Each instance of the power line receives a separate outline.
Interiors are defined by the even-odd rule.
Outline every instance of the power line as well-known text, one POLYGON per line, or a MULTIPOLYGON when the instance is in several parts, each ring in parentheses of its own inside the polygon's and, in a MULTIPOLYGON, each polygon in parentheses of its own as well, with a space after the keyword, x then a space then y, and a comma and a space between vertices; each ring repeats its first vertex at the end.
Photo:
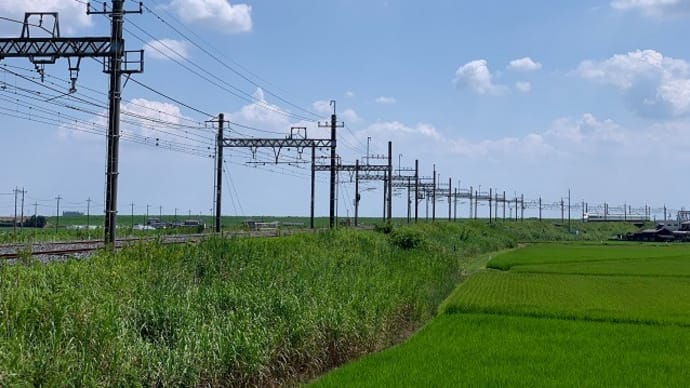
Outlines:
MULTIPOLYGON (((170 24, 161 16, 146 6, 144 6, 144 9, 152 14, 161 22, 170 28, 214 60, 221 65, 254 86, 260 88, 270 95, 287 104, 319 119, 319 115, 313 112, 303 108, 298 105, 294 104, 268 89, 258 84, 258 83, 246 76, 236 69, 230 66, 224 61, 220 59, 215 55, 210 52, 183 33, 178 29, 170 24)), ((191 32, 199 38, 193 31, 191 32)), ((248 72, 252 74, 254 73, 248 72)))

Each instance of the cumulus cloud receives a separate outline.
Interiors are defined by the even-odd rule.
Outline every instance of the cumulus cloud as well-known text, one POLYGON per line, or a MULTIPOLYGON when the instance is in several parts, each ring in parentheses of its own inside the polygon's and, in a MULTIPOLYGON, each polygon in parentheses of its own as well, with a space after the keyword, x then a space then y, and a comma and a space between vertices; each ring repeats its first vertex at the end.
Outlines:
POLYGON ((666 57, 654 50, 638 50, 624 54, 618 54, 608 59, 601 61, 586 60, 581 63, 575 72, 583 78, 611 85, 622 91, 627 101, 635 111, 642 115, 656 117, 669 117, 685 115, 690 113, 690 66, 687 61, 666 57))
POLYGON ((240 123, 265 130, 274 131, 282 131, 287 133, 291 125, 288 115, 279 107, 269 103, 266 99, 263 90, 258 87, 253 95, 253 102, 244 106, 238 111, 228 115, 229 119, 240 123))
MULTIPOLYGON (((329 117, 333 112, 333 108, 330 104, 330 101, 323 100, 319 100, 312 103, 312 108, 314 112, 322 115, 325 117, 329 117)), ((361 121, 361 119, 357 113, 352 109, 347 109, 336 112, 338 114, 338 118, 343 120, 347 122, 353 123, 361 121)))
POLYGON ((171 59, 163 53, 167 53, 170 57, 177 59, 180 58, 189 58, 189 45, 186 41, 182 41, 170 39, 162 39, 147 42, 143 47, 144 50, 147 56, 155 59, 166 60, 171 59))
POLYGON ((515 83, 515 88, 519 91, 525 93, 527 93, 531 91, 531 83, 522 81, 519 81, 515 83))
MULTIPOLYGON (((125 141, 135 135, 137 141, 152 144, 165 144, 171 142, 179 144, 191 144, 198 146, 193 137, 187 136, 181 131, 171 131, 169 127, 181 124, 189 118, 183 115, 179 106, 170 103, 140 98, 136 98, 121 104, 121 109, 123 121, 121 127, 121 131, 125 141)), ((108 123, 108 110, 103 110, 91 118, 78 122, 64 124, 59 127, 58 134, 61 138, 76 139, 83 141, 93 141, 98 139, 97 135, 105 136, 108 123)))
MULTIPOLYGON (((62 35, 67 35, 72 34, 84 28, 92 25, 92 16, 86 15, 86 6, 80 2, 60 0, 34 0, 12 1, 7 0, 5 1, 0 1, 0 14, 6 17, 23 21, 25 12, 59 12, 60 31, 62 35)), ((20 36, 22 25, 3 21, 0 24, 0 32, 9 36, 20 36)), ((46 32, 34 27, 31 31, 32 35, 39 36, 47 36, 46 32)))
POLYGON ((441 140, 442 136, 438 132, 432 125, 424 123, 420 123, 415 126, 408 126, 398 121, 393 121, 389 122, 381 122, 375 123, 369 126, 366 131, 368 133, 375 133, 385 135, 383 136, 397 137, 401 135, 420 135, 423 137, 430 138, 436 140, 441 140))
POLYGON ((530 57, 524 57, 510 61, 509 66, 508 64, 508 69, 516 71, 533 71, 541 69, 542 65, 541 63, 533 61, 530 57))
POLYGON ((168 7, 176 13, 184 23, 208 26, 220 31, 228 33, 238 33, 251 31, 253 25, 251 15, 252 7, 246 4, 232 4, 227 0, 172 0, 168 7))
POLYGON ((453 81, 456 86, 461 89, 466 88, 470 89, 480 94, 489 94, 496 95, 504 93, 506 90, 506 86, 494 84, 493 80, 493 76, 487 65, 487 61, 483 59, 474 60, 463 65, 458 68, 453 81))
POLYGON ((398 102, 397 101, 394 97, 386 96, 379 96, 381 97, 377 97, 375 101, 379 104, 386 105, 390 105, 395 104, 398 102))
POLYGON ((612 8, 621 11, 637 11, 646 16, 658 17, 669 16, 687 15, 690 14, 690 3, 686 0, 615 0, 610 3, 612 8))
POLYGON ((458 155, 473 158, 495 159, 501 157, 516 155, 524 157, 533 158, 538 157, 551 152, 551 147, 545 141, 542 135, 531 133, 523 137, 507 137, 496 139, 489 139, 476 142, 472 142, 464 139, 457 139, 450 142, 451 152, 458 155))

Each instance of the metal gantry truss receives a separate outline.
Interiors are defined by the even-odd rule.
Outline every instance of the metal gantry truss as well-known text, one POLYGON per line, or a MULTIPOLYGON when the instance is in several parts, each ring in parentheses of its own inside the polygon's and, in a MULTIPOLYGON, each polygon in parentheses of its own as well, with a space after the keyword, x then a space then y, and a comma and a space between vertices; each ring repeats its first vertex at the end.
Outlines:
POLYGON ((119 155, 121 83, 121 75, 143 72, 143 50, 138 50, 139 58, 136 62, 127 60, 123 34, 124 15, 128 13, 142 13, 142 6, 140 2, 138 11, 124 11, 124 0, 112 0, 112 10, 107 10, 104 2, 102 11, 93 10, 88 2, 86 14, 108 14, 111 18, 111 35, 100 37, 75 37, 67 38, 60 36, 58 12, 29 12, 25 13, 21 36, 16 38, 0 38, 0 59, 22 57, 27 58, 32 62, 43 79, 45 65, 55 63, 58 58, 67 58, 69 63, 70 79, 72 84, 69 93, 75 92, 80 60, 84 58, 103 58, 104 72, 109 73, 109 123, 107 139, 106 184, 104 235, 105 245, 112 247, 115 240, 117 205, 117 188, 119 155), (31 27, 36 27, 51 35, 48 37, 31 37, 31 27), (133 63, 139 64, 130 69, 127 65, 133 63), (53 23, 51 28, 48 19, 52 19, 53 23), (39 20, 32 23, 35 18, 39 20), (123 64, 127 67, 123 70, 123 64))
POLYGON ((216 140, 216 182, 215 187, 216 197, 215 232, 221 232, 221 215, 222 161, 224 148, 248 148, 254 155, 259 148, 273 148, 276 164, 283 148, 296 148, 300 153, 305 149, 311 149, 312 153, 310 217, 310 227, 314 228, 315 185, 316 159, 315 153, 317 148, 329 148, 331 152, 331 162, 326 171, 330 171, 330 209, 329 220, 331 229, 335 226, 335 191, 336 163, 334 159, 336 147, 336 128, 343 125, 338 123, 335 111, 335 102, 331 101, 334 111, 330 120, 331 139, 311 139, 307 137, 306 127, 293 127, 290 134, 284 138, 224 138, 224 114, 220 114, 217 121, 212 121, 218 123, 218 132, 216 140))

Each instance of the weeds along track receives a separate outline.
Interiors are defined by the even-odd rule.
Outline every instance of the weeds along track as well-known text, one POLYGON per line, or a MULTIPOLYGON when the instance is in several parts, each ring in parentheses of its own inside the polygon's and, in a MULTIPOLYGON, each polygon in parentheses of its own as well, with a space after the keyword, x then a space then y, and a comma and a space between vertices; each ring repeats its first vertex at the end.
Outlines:
MULTIPOLYGON (((63 241, 4 244, 0 245, 0 261, 14 261, 26 257, 31 257, 45 263, 48 262, 64 260, 68 258, 84 258, 97 251, 104 248, 104 242, 100 240, 72 240, 70 241, 63 241)), ((202 233, 195 234, 178 234, 143 237, 130 237, 117 239, 115 243, 115 249, 119 249, 139 243, 156 241, 162 244, 173 244, 196 243, 203 239, 210 238, 214 234, 202 233)), ((289 230, 281 231, 276 229, 249 232, 243 231, 224 232, 222 237, 229 238, 235 237, 254 238, 265 238, 304 232, 314 231, 310 229, 289 230)))

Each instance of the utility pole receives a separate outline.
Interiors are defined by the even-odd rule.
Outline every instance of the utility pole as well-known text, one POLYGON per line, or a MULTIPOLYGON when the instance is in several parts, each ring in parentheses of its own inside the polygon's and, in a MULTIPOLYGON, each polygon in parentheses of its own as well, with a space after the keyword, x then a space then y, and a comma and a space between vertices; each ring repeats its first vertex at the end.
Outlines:
POLYGON ((457 210, 458 192, 458 188, 460 186, 460 180, 458 183, 458 187, 455 188, 454 191, 454 198, 453 196, 454 204, 454 208, 453 221, 457 221, 457 210))
POLYGON ((564 223, 564 201, 562 197, 560 201, 561 219, 561 223, 564 223))
MULTIPOLYGON (((143 51, 141 55, 141 70, 123 70, 122 66, 125 55, 123 35, 123 25, 125 13, 131 13, 123 9, 124 0, 112 0, 112 11, 103 10, 102 12, 94 12, 87 8, 87 13, 106 14, 111 15, 111 39, 112 49, 109 57, 106 57, 106 71, 110 73, 109 110, 109 126, 107 138, 106 187, 105 215, 104 228, 106 245, 111 245, 115 242, 117 206, 118 174, 120 127, 121 79, 123 73, 137 73, 143 71, 143 51)), ((141 3, 137 13, 142 13, 141 3)))
POLYGON ((449 178, 448 197, 448 221, 451 222, 452 220, 452 200, 451 202, 452 196, 452 189, 451 191, 452 185, 452 178, 449 178))
POLYGON ((517 222, 518 221, 517 216, 517 193, 515 193, 515 222, 517 222))
POLYGON ((540 195, 539 200, 539 221, 542 221, 542 198, 540 195))
POLYGON ((506 193, 504 189, 503 193, 503 197, 502 199, 503 209, 502 216, 504 223, 506 219, 506 193))
MULTIPOLYGON (((338 123, 336 113, 336 100, 331 100, 329 105, 333 106, 333 113, 331 116, 331 120, 330 124, 331 134, 330 172, 330 191, 329 222, 330 228, 335 228, 335 196, 336 182, 335 184, 336 176, 336 129, 339 127, 344 127, 344 123, 338 123)), ((329 126, 318 122, 319 127, 327 127, 329 126)))
POLYGON ((221 204, 222 198, 222 177, 223 155, 224 124, 225 122, 223 113, 220 113, 218 117, 218 130, 216 140, 216 180, 215 195, 216 199, 215 208, 215 212, 214 229, 215 233, 221 233, 221 212, 222 208, 221 204))
POLYGON ((415 217, 415 225, 418 221, 418 215, 419 187, 419 162, 417 158, 415 161, 415 217))
POLYGON ((134 223, 134 208, 135 204, 133 201, 131 204, 130 202, 131 210, 131 228, 133 231, 134 223))
MULTIPOLYGON (((112 10, 107 10, 105 4, 102 11, 94 11, 87 2, 87 14, 102 14, 111 16, 111 37, 101 37, 62 38, 59 31, 58 14, 54 12, 25 13, 22 33, 19 38, 0 38, 0 58, 17 57, 26 57, 36 66, 43 79, 45 64, 53 63, 59 58, 68 57, 71 85, 70 92, 77 91, 75 87, 81 59, 86 57, 91 58, 99 57, 104 59, 104 71, 110 74, 106 168, 106 199, 104 229, 105 245, 113 245, 115 238, 115 227, 117 208, 117 188, 119 141, 120 134, 119 129, 121 93, 121 75, 143 72, 143 51, 138 51, 140 56, 136 61, 128 58, 127 54, 135 52, 125 50, 122 36, 124 15, 132 12, 123 10, 124 0, 112 0, 112 10), (40 17, 40 24, 47 24, 43 18, 53 17, 54 22, 52 31, 41 26, 46 31, 53 36, 30 38, 30 26, 36 26, 30 22, 30 17, 40 17), (139 68, 134 70, 134 63, 139 63, 139 68), (121 68, 124 62, 126 64, 125 69, 121 68)), ((139 9, 136 13, 142 13, 143 7, 141 3, 139 9)))
POLYGON ((14 209, 13 228, 13 233, 16 239, 17 213, 17 204, 18 198, 17 200, 18 194, 18 187, 15 187, 14 192, 14 209))
POLYGON ((146 206, 146 210, 145 225, 149 225, 149 210, 150 206, 148 203, 146 206))
POLYGON ((355 162, 355 199, 354 208, 355 206, 354 213, 354 227, 358 226, 358 213, 360 197, 359 188, 359 160, 358 158, 355 162))
POLYGON ((482 186, 480 185, 478 190, 475 190, 474 193, 474 218, 476 221, 477 217, 477 213, 479 202, 479 197, 482 193, 482 186))
POLYGON ((407 223, 410 224, 411 222, 411 177, 408 176, 407 179, 408 180, 407 185, 407 223))
POLYGON ((433 175, 432 182, 433 186, 432 193, 432 222, 435 222, 436 208, 436 192, 437 186, 436 173, 435 164, 433 164, 433 175))
POLYGON ((489 193, 488 203, 489 211, 489 224, 493 223, 492 222, 492 189, 490 186, 489 193))
POLYGON ((311 157, 311 183, 310 214, 310 228, 314 230, 315 203, 315 171, 316 173, 315 166, 315 151, 316 147, 312 146, 311 149, 312 152, 311 157))
POLYGON ((25 191, 24 186, 21 191, 22 195, 21 200, 21 206, 20 225, 20 229, 23 233, 24 221, 24 204, 26 189, 25 191))
POLYGON ((499 198, 498 191, 499 190, 495 189, 494 194, 494 221, 497 221, 498 219, 498 208, 499 198))
POLYGON ((60 211, 60 200, 63 198, 59 195, 55 198, 57 202, 56 211, 56 224, 55 229, 57 233, 59 227, 60 211))
POLYGON ((384 171, 383 176, 383 195, 382 220, 385 222, 387 218, 386 216, 387 210, 387 199, 388 183, 387 185, 388 177, 388 171, 384 171))
POLYGON ((469 219, 472 219, 473 217, 473 188, 474 187, 470 186, 469 191, 469 219))
MULTIPOLYGON (((89 197, 86 202, 87 202, 87 231, 90 231, 90 208, 91 198, 89 197)), ((90 232, 86 233, 90 236, 90 232)))
POLYGON ((387 212, 388 217, 387 218, 389 222, 392 220, 392 200, 393 196, 392 191, 393 173, 392 150, 392 141, 388 141, 388 183, 387 181, 388 186, 387 191, 388 193, 387 212))
POLYGON ((571 224, 570 219, 570 189, 568 189, 568 231, 570 231, 571 224))
POLYGON ((34 221, 33 225, 34 231, 34 240, 36 237, 36 230, 38 229, 38 225, 37 210, 38 204, 36 200, 33 205, 34 205, 34 221))
POLYGON ((521 214, 520 218, 521 222, 524 221, 524 212, 525 208, 524 203, 524 194, 521 194, 521 214))

